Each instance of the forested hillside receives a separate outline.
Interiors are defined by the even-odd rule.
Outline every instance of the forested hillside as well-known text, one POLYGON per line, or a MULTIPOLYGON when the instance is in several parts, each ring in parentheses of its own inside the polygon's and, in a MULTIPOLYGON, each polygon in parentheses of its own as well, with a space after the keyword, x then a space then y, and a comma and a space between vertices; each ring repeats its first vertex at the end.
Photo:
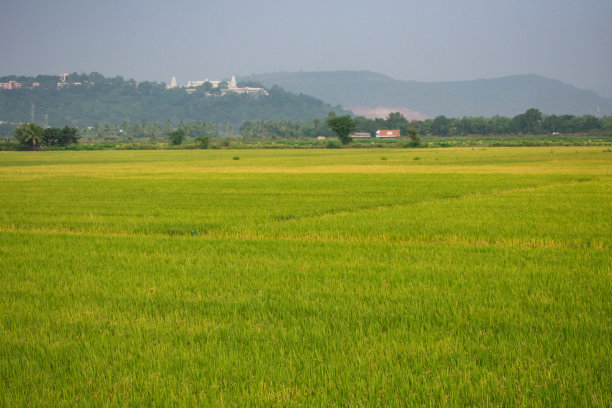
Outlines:
POLYGON ((183 88, 166 89, 165 84, 125 80, 121 77, 107 78, 97 73, 89 74, 70 74, 70 82, 58 87, 58 77, 43 75, 35 77, 23 77, 9 76, 0 78, 0 82, 17 81, 23 85, 20 89, 0 90, 0 121, 14 123, 33 121, 40 124, 60 127, 66 125, 80 127, 91 126, 96 123, 120 124, 124 122, 132 123, 144 120, 155 123, 189 121, 201 121, 239 126, 244 122, 250 120, 300 121, 326 117, 331 110, 342 112, 340 107, 335 108, 313 97, 290 93, 277 86, 270 87, 268 95, 245 95, 231 94, 223 96, 209 95, 202 86, 190 93, 183 88))

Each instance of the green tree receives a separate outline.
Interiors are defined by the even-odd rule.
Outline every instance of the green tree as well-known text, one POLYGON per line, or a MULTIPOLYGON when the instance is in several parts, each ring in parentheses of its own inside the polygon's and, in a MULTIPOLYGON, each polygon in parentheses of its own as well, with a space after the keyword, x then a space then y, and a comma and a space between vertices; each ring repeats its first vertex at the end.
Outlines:
POLYGON ((409 123, 402 113, 398 112, 389 113, 386 120, 388 129, 399 129, 401 134, 405 135, 408 130, 409 123))
POLYGON ((352 118, 348 115, 344 115, 342 116, 332 117, 328 117, 326 122, 333 132, 336 133, 342 144, 348 144, 351 140, 350 134, 355 130, 355 124, 352 118))
POLYGON ((77 144, 80 137, 76 128, 66 126, 63 128, 47 128, 43 130, 42 138, 43 138, 42 144, 45 146, 67 146, 73 144, 77 144))
MULTIPOLYGON (((172 132, 172 124, 170 120, 166 120, 162 126, 162 129, 165 134, 168 134, 172 132)), ((180 125, 179 123, 179 127, 180 129, 180 125)), ((182 125, 182 122, 181 123, 182 125)))
POLYGON ((208 148, 210 140, 208 137, 203 136, 195 139, 196 144, 197 142, 198 147, 204 149, 208 148))
POLYGON ((366 132, 370 134, 370 136, 374 137, 378 129, 374 120, 362 116, 358 116, 353 119, 355 124, 355 130, 358 132, 366 132))
POLYGON ((409 135, 410 141, 410 145, 414 147, 419 146, 421 143, 421 139, 419 135, 418 130, 411 128, 407 130, 409 135))
POLYGON ((491 120, 493 128, 493 133, 498 134, 507 134, 511 133, 512 129, 512 119, 502 116, 496 116, 492 117, 491 120))
POLYGON ((47 146, 54 146, 58 145, 58 141, 61 137, 61 129, 57 128, 46 128, 43 130, 42 139, 42 145, 47 146))
POLYGON ((230 136, 233 135, 233 128, 229 122, 225 122, 224 127, 225 133, 230 136))
POLYGON ((172 145, 180 145, 184 142, 185 138, 185 131, 184 131, 180 129, 169 133, 168 132, 168 136, 172 145))
POLYGON ((106 123, 108 124, 104 124, 101 129, 102 137, 105 139, 110 139, 114 138, 113 132, 113 128, 110 124, 106 123))
POLYGON ((512 119, 512 126, 514 131, 522 133, 526 133, 537 134, 542 132, 542 114, 539 110, 534 108, 529 108, 525 113, 517 115, 512 119))
POLYGON ((16 128, 14 132, 14 136, 22 145, 26 146, 30 146, 34 148, 38 148, 42 145, 43 141, 43 128, 39 126, 34 123, 22 123, 16 128))
POLYGON ((266 131, 263 125, 262 121, 246 121, 240 126, 239 130, 240 134, 245 138, 262 138, 266 136, 266 131))
POLYGON ((100 129, 100 125, 96 122, 93 126, 93 133, 95 136, 96 140, 99 139, 101 131, 100 129))
POLYGON ((446 136, 449 134, 449 130, 451 126, 451 120, 447 118, 443 115, 440 115, 435 118, 431 124, 430 130, 432 134, 440 136, 446 136))
POLYGON ((121 127, 120 132, 121 132, 124 139, 129 139, 127 138, 131 137, 130 128, 128 121, 124 120, 121 125, 121 127))
POLYGON ((65 146, 75 144, 77 144, 81 136, 78 133, 78 129, 71 127, 66 126, 60 130, 60 137, 57 143, 61 146, 65 146))
POLYGON ((81 135, 84 139, 88 139, 90 136, 90 130, 86 127, 81 130, 81 135))

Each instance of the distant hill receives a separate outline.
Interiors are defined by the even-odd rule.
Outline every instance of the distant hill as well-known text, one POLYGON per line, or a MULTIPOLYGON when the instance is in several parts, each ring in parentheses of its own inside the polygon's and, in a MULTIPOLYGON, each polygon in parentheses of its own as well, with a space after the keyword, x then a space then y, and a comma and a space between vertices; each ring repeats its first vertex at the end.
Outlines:
POLYGON ((21 89, 0 89, 0 122, 17 123, 31 121, 32 114, 36 123, 59 127, 66 125, 81 127, 90 126, 95 123, 120 125, 124 121, 134 123, 144 120, 155 123, 200 121, 237 126, 248 120, 305 121, 325 118, 331 110, 343 114, 341 107, 333 107, 312 96, 294 94, 276 86, 270 87, 268 95, 242 95, 234 94, 222 96, 207 95, 203 87, 196 88, 195 92, 189 93, 183 88, 167 89, 164 84, 126 80, 121 77, 107 78, 98 73, 88 74, 72 73, 69 77, 71 82, 58 89, 58 76, 40 75, 36 77, 8 76, 0 78, 0 82, 17 81, 23 85, 21 89))
POLYGON ((599 86, 601 87, 594 88, 590 88, 592 91, 605 98, 609 98, 612 99, 612 86, 599 86))
POLYGON ((248 79, 258 81, 267 86, 278 85, 289 91, 311 95, 333 105, 339 104, 356 112, 371 112, 400 111, 414 119, 444 115, 448 117, 479 116, 489 117, 499 115, 511 117, 524 112, 530 108, 537 108, 545 114, 553 114, 596 115, 598 107, 602 115, 612 115, 612 99, 605 98, 591 91, 579 89, 573 86, 537 75, 519 75, 493 79, 484 79, 456 82, 424 82, 396 80, 381 74, 365 71, 335 71, 333 72, 307 72, 262 74, 248 77, 248 79))

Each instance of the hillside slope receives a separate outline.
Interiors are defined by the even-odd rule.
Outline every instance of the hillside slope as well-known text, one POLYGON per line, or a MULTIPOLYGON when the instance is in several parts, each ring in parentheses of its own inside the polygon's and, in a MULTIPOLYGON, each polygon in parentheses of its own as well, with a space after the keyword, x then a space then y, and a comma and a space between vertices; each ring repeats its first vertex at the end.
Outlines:
POLYGON ((24 83, 23 89, 0 90, 0 121, 15 123, 31 121, 33 114, 35 122, 52 126, 90 126, 96 123, 120 124, 125 121, 132 123, 143 120, 159 123, 169 120, 175 123, 182 121, 201 121, 217 123, 228 123, 235 127, 248 120, 278 120, 299 121, 325 118, 330 111, 343 112, 340 107, 335 108, 312 96, 294 94, 277 87, 271 87, 268 95, 257 96, 232 94, 223 96, 207 95, 202 88, 190 94, 183 89, 166 89, 164 85, 150 82, 138 83, 132 80, 125 81, 121 78, 105 78, 98 75, 94 83, 56 88, 57 78, 48 76, 30 77, 3 77, 0 81, 17 80, 24 83), (28 89, 36 80, 41 84, 36 88, 28 89))

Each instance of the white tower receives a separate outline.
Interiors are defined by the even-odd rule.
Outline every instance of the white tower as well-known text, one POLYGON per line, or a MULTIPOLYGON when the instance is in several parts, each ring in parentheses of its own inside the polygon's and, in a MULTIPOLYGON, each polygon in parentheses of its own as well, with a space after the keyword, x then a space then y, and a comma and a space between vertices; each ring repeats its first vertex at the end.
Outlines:
POLYGON ((174 75, 171 80, 170 86, 169 84, 167 87, 168 89, 175 88, 179 85, 177 85, 176 77, 174 75))
POLYGON ((237 86, 236 79, 234 75, 233 75, 229 84, 228 88, 231 89, 235 89, 237 86))

